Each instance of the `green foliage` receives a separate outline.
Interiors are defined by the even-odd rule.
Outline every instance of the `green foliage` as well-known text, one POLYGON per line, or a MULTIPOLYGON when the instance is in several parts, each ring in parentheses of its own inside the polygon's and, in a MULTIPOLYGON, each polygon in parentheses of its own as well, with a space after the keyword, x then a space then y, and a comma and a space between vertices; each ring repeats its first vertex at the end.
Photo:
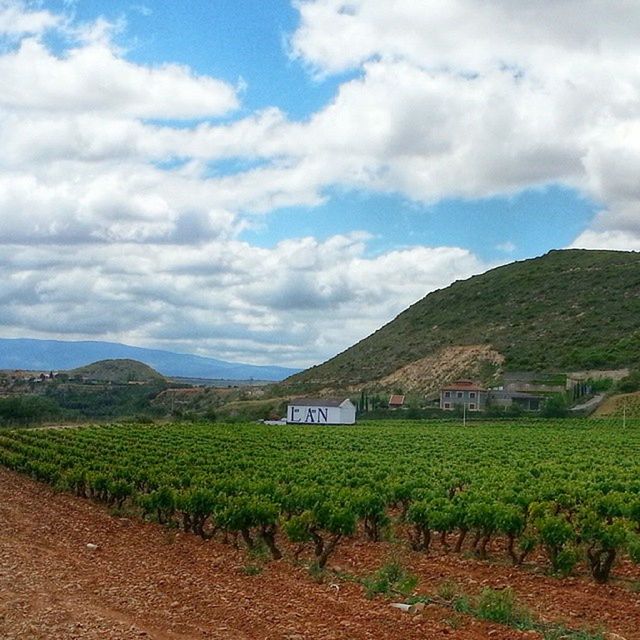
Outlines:
POLYGON ((570 575, 580 558, 578 550, 574 547, 569 546, 561 549, 553 559, 553 568, 559 575, 565 577, 570 575))
POLYGON ((511 626, 517 626, 528 627, 531 623, 531 614, 517 603, 516 597, 514 591, 509 588, 502 590, 497 590, 486 588, 479 594, 475 607, 475 615, 481 619, 511 626))
POLYGON ((572 525, 563 515, 546 514, 535 521, 535 525, 538 532, 539 538, 549 557, 553 570, 562 575, 568 575, 578 560, 578 556, 572 545, 575 539, 576 533, 572 525))
POLYGON ((308 542, 311 538, 310 529, 312 525, 312 514, 308 511, 299 515, 293 516, 286 521, 283 525, 283 529, 290 541, 296 543, 303 543, 308 542))
POLYGON ((389 524, 390 519, 387 513, 387 508, 388 500, 383 490, 379 487, 377 491, 365 489, 355 492, 351 499, 351 503, 358 517, 363 519, 365 532, 369 540, 376 541, 380 540, 382 534, 383 528, 389 524))
POLYGON ((165 378, 151 367, 141 362, 130 359, 110 359, 108 360, 102 360, 67 372, 70 379, 82 379, 99 382, 109 382, 121 384, 126 384, 132 382, 140 382, 149 383, 158 382, 162 383, 167 382, 165 378))
MULTIPOLYGON (((480 619, 505 625, 523 631, 534 631, 540 634, 544 640, 604 640, 603 632, 572 629, 550 622, 541 622, 525 607, 518 603, 515 592, 510 588, 499 590, 488 588, 483 589, 480 594, 474 597, 465 594, 455 582, 447 581, 438 587, 437 595, 458 614, 470 615, 480 619)), ((458 628, 462 620, 456 616, 453 620, 453 628, 458 628)))
POLYGON ((58 417, 62 412, 60 406, 53 400, 35 395, 18 395, 5 398, 0 398, 0 424, 30 424, 40 422, 58 417))
POLYGON ((243 571, 244 575, 249 576, 255 576, 261 574, 263 571, 263 567, 259 565, 253 564, 248 564, 243 567, 243 571))
POLYGON ((139 416, 148 421, 149 417, 159 416, 164 413, 162 409, 152 405, 152 399, 166 386, 161 381, 147 384, 96 385, 69 383, 48 385, 45 390, 46 398, 50 401, 60 406, 65 415, 99 419, 112 419, 133 416, 139 416))
POLYGON ((640 536, 636 533, 629 533, 627 541, 627 546, 629 554, 633 562, 640 565, 640 536))
POLYGON ((612 568, 618 554, 627 547, 633 547, 633 540, 627 524, 621 517, 625 507, 620 497, 614 494, 610 494, 597 501, 591 506, 584 507, 579 515, 579 529, 581 537, 586 545, 586 552, 593 578, 600 583, 607 582, 612 568))
POLYGON ((568 250, 551 252, 540 258, 512 263, 431 293, 370 336, 325 363, 288 378, 285 388, 311 390, 325 387, 342 388, 355 384, 370 384, 419 359, 436 354, 440 349, 453 345, 490 345, 506 357, 506 368, 513 370, 565 371, 598 368, 615 368, 640 364, 640 334, 636 320, 640 312, 640 254, 629 252, 568 250))
POLYGON ((446 580, 439 584, 436 592, 439 597, 451 603, 456 597, 460 595, 460 589, 457 583, 451 580, 446 580))
POLYGON ((593 393, 599 393, 608 392, 612 390, 615 386, 614 381, 610 378, 603 378, 599 379, 588 379, 585 383, 586 386, 591 388, 593 393))
POLYGON ((555 394, 546 399, 542 413, 543 416, 547 418, 562 418, 568 416, 568 406, 566 398, 560 394, 555 394))
POLYGON ((556 626, 558 625, 548 626, 549 625, 540 627, 540 629, 543 635, 543 640, 605 640, 605 634, 599 631, 577 630, 568 629, 562 625, 556 626))
POLYGON ((380 594, 385 595, 396 595, 405 597, 411 594, 417 585, 418 580, 416 576, 412 574, 398 561, 391 561, 384 565, 372 575, 362 580, 368 598, 370 598, 380 594))
POLYGON ((149 514, 155 516, 158 522, 163 523, 167 522, 174 512, 176 508, 176 497, 174 491, 168 487, 163 487, 148 494, 141 496, 140 501, 144 514, 149 514))
MULTIPOLYGON (((217 536, 243 543, 251 553, 268 549, 274 559, 280 557, 279 540, 285 535, 295 546, 292 553, 308 553, 320 571, 345 537, 358 536, 376 539, 389 532, 425 551, 433 544, 450 552, 475 552, 489 560, 507 553, 515 565, 537 549, 545 551, 554 571, 567 575, 577 562, 587 563, 596 582, 608 581, 620 557, 640 561, 640 463, 636 453, 640 444, 640 422, 629 419, 626 429, 605 427, 598 422, 569 419, 556 423, 537 420, 515 424, 479 424, 468 430, 437 423, 417 425, 400 421, 336 429, 286 426, 278 429, 256 425, 182 424, 152 426, 131 424, 47 430, 4 430, 0 435, 0 464, 65 490, 129 510, 137 508, 148 517, 206 538, 217 536), (488 544, 497 535, 501 544, 488 544)), ((378 578, 390 584, 399 578, 390 568, 378 578)))
POLYGON ((632 393, 636 392, 640 390, 640 370, 634 370, 627 376, 618 382, 616 386, 616 391, 619 393, 632 393))

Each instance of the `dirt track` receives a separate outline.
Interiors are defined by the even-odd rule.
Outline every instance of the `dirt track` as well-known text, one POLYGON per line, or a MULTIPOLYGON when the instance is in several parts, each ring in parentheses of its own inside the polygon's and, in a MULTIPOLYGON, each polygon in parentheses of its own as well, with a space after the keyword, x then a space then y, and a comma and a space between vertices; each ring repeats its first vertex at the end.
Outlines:
MULTIPOLYGON (((110 516, 104 509, 92 502, 57 493, 26 478, 0 468, 0 637, 4 639, 147 638, 174 640, 214 638, 234 640, 378 639, 423 639, 453 638, 461 640, 537 638, 540 634, 516 631, 463 616, 453 616, 448 608, 431 605, 421 615, 413 617, 390 608, 384 599, 367 600, 360 585, 347 581, 315 583, 305 569, 286 560, 270 563, 257 575, 246 575, 246 567, 251 563, 243 552, 214 541, 204 542, 191 535, 175 535, 158 526, 110 516), (99 545, 94 552, 86 547, 88 543, 99 545)), ((582 578, 561 581, 529 572, 436 554, 430 558, 408 553, 413 570, 421 576, 421 591, 430 592, 441 580, 452 579, 474 592, 486 585, 497 587, 512 584, 524 602, 547 620, 563 619, 576 627, 600 624, 629 640, 640 640, 640 597, 626 586, 597 586, 582 578)), ((334 562, 348 572, 363 573, 380 566, 389 550, 383 545, 352 543, 344 547, 334 562)), ((622 572, 635 580, 634 569, 623 567, 622 572)))

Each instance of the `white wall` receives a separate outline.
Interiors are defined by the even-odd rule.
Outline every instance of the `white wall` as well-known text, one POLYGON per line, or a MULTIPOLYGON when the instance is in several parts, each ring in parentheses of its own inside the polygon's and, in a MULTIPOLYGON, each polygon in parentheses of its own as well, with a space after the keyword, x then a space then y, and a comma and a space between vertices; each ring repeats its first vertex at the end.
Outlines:
POLYGON ((355 410, 348 406, 341 409, 340 407, 326 407, 318 406, 310 407, 302 405, 289 405, 287 411, 287 423, 312 424, 353 424, 355 421, 355 410))
POLYGON ((356 420, 356 407, 350 402, 345 406, 341 407, 341 423, 346 424, 354 424, 356 420))

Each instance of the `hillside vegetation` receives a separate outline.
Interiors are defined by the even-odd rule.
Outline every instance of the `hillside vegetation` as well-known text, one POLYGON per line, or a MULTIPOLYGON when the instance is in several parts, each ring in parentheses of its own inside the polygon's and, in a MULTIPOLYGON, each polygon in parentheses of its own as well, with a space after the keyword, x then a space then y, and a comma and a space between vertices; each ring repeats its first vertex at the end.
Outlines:
POLYGON ((640 418, 640 392, 635 392, 626 394, 618 394, 606 399, 604 403, 594 412, 593 418, 609 418, 622 419, 624 415, 628 419, 635 419, 640 418))
POLYGON ((82 378, 90 380, 123 384, 131 382, 166 382, 165 378, 151 367, 141 362, 129 359, 111 359, 99 361, 67 372, 71 378, 82 378))
POLYGON ((487 380, 500 368, 511 370, 565 371, 636 366, 640 363, 640 254, 632 252, 564 250, 550 252, 544 256, 503 266, 431 293, 370 336, 325 363, 288 378, 284 383, 285 389, 306 391, 323 388, 355 388, 367 385, 390 386, 401 381, 394 374, 405 366, 423 383, 444 365, 450 378, 468 373, 487 380), (478 359, 456 366, 460 347, 473 347, 479 354, 478 359), (417 374, 423 360, 422 376, 417 374))
POLYGON ((143 363, 124 359, 100 361, 68 372, 34 375, 27 377, 6 372, 0 379, 0 426, 27 425, 51 421, 72 421, 84 419, 112 419, 128 417, 151 418, 163 416, 163 411, 152 404, 153 399, 169 385, 168 380, 143 363))

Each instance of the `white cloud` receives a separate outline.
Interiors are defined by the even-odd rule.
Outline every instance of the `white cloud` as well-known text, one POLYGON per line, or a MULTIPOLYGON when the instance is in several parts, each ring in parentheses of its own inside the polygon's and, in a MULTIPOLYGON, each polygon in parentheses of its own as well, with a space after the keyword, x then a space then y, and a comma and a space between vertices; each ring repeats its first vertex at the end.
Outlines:
POLYGON ((63 336, 69 339, 92 338, 119 339, 130 343, 160 345, 168 348, 192 350, 233 359, 267 363, 275 358, 284 364, 309 365, 352 344, 429 291, 481 271, 487 266, 462 249, 414 247, 372 258, 365 256, 365 238, 358 236, 335 236, 322 243, 312 238, 285 241, 271 249, 259 249, 237 241, 213 241, 199 246, 108 244, 78 245, 62 250, 59 245, 41 246, 5 245, 0 254, 0 297, 5 335, 63 336))
POLYGON ((63 24, 63 19, 59 16, 45 10, 30 10, 25 3, 8 0, 0 0, 0 35, 15 37, 21 36, 27 34, 31 35, 40 34, 48 30, 59 26, 63 24))
POLYGON ((514 191, 525 186, 555 182, 577 188, 603 205, 603 210, 585 236, 617 248, 633 248, 640 233, 640 195, 635 177, 640 169, 640 69, 635 61, 640 53, 640 4, 631 0, 569 0, 532 3, 518 0, 440 0, 424 3, 402 0, 391 3, 380 0, 310 0, 298 2, 302 22, 290 41, 292 54, 323 75, 361 68, 363 77, 342 87, 342 94, 326 112, 338 123, 350 118, 349 137, 359 136, 360 145, 379 144, 364 154, 375 168, 369 172, 371 182, 422 200, 445 195, 477 196, 514 191), (407 125, 404 137, 398 129, 404 121, 407 125))
POLYGON ((495 247, 500 251, 509 254, 513 253, 516 250, 517 246, 511 241, 509 240, 499 244, 495 247))
POLYGON ((148 118, 190 118, 221 115, 237 107, 235 91, 230 85, 212 78, 195 76, 188 68, 178 65, 165 65, 158 67, 144 67, 127 61, 121 57, 113 47, 98 40, 69 50, 64 57, 54 56, 38 38, 23 39, 17 50, 0 56, 0 75, 4 88, 0 95, 0 107, 17 112, 44 112, 64 114, 90 112, 148 118))
POLYGON ((465 249, 412 247, 369 257, 366 234, 287 240, 268 250, 239 241, 241 230, 259 214, 285 206, 318 205, 333 186, 391 193, 422 202, 513 193, 532 186, 558 183, 574 187, 602 205, 602 212, 576 241, 576 246, 640 248, 640 68, 636 63, 640 50, 640 4, 626 0, 546 0, 534 3, 517 0, 351 1, 323 0, 300 2, 301 24, 291 38, 291 54, 319 75, 355 71, 342 81, 332 101, 303 121, 292 121, 276 107, 238 115, 244 89, 177 65, 151 66, 133 63, 113 42, 114 32, 125 27, 100 20, 86 25, 23 3, 0 0, 0 32, 11 45, 0 51, 0 293, 4 334, 113 339, 256 362, 312 364, 354 343, 430 290, 488 267, 465 249), (41 35, 53 30, 67 43, 54 52, 41 35), (233 176, 217 167, 226 159, 239 160, 233 176))
POLYGON ((627 251, 631 250, 636 251, 640 251, 640 235, 637 231, 630 233, 617 230, 599 230, 588 229, 579 235, 574 241, 571 246, 572 248, 595 249, 603 249, 627 251))
POLYGON ((480 3, 475 0, 433 0, 427 3, 417 3, 412 0, 397 0, 392 3, 381 0, 298 0, 301 24, 291 39, 291 52, 324 73, 333 73, 360 67, 366 61, 375 59, 392 60, 403 59, 418 67, 435 70, 484 73, 501 65, 528 71, 543 67, 545 76, 551 66, 559 66, 587 57, 609 59, 613 56, 623 57, 638 46, 636 35, 640 26, 638 6, 634 0, 546 0, 534 3, 523 0, 490 0, 480 3))

